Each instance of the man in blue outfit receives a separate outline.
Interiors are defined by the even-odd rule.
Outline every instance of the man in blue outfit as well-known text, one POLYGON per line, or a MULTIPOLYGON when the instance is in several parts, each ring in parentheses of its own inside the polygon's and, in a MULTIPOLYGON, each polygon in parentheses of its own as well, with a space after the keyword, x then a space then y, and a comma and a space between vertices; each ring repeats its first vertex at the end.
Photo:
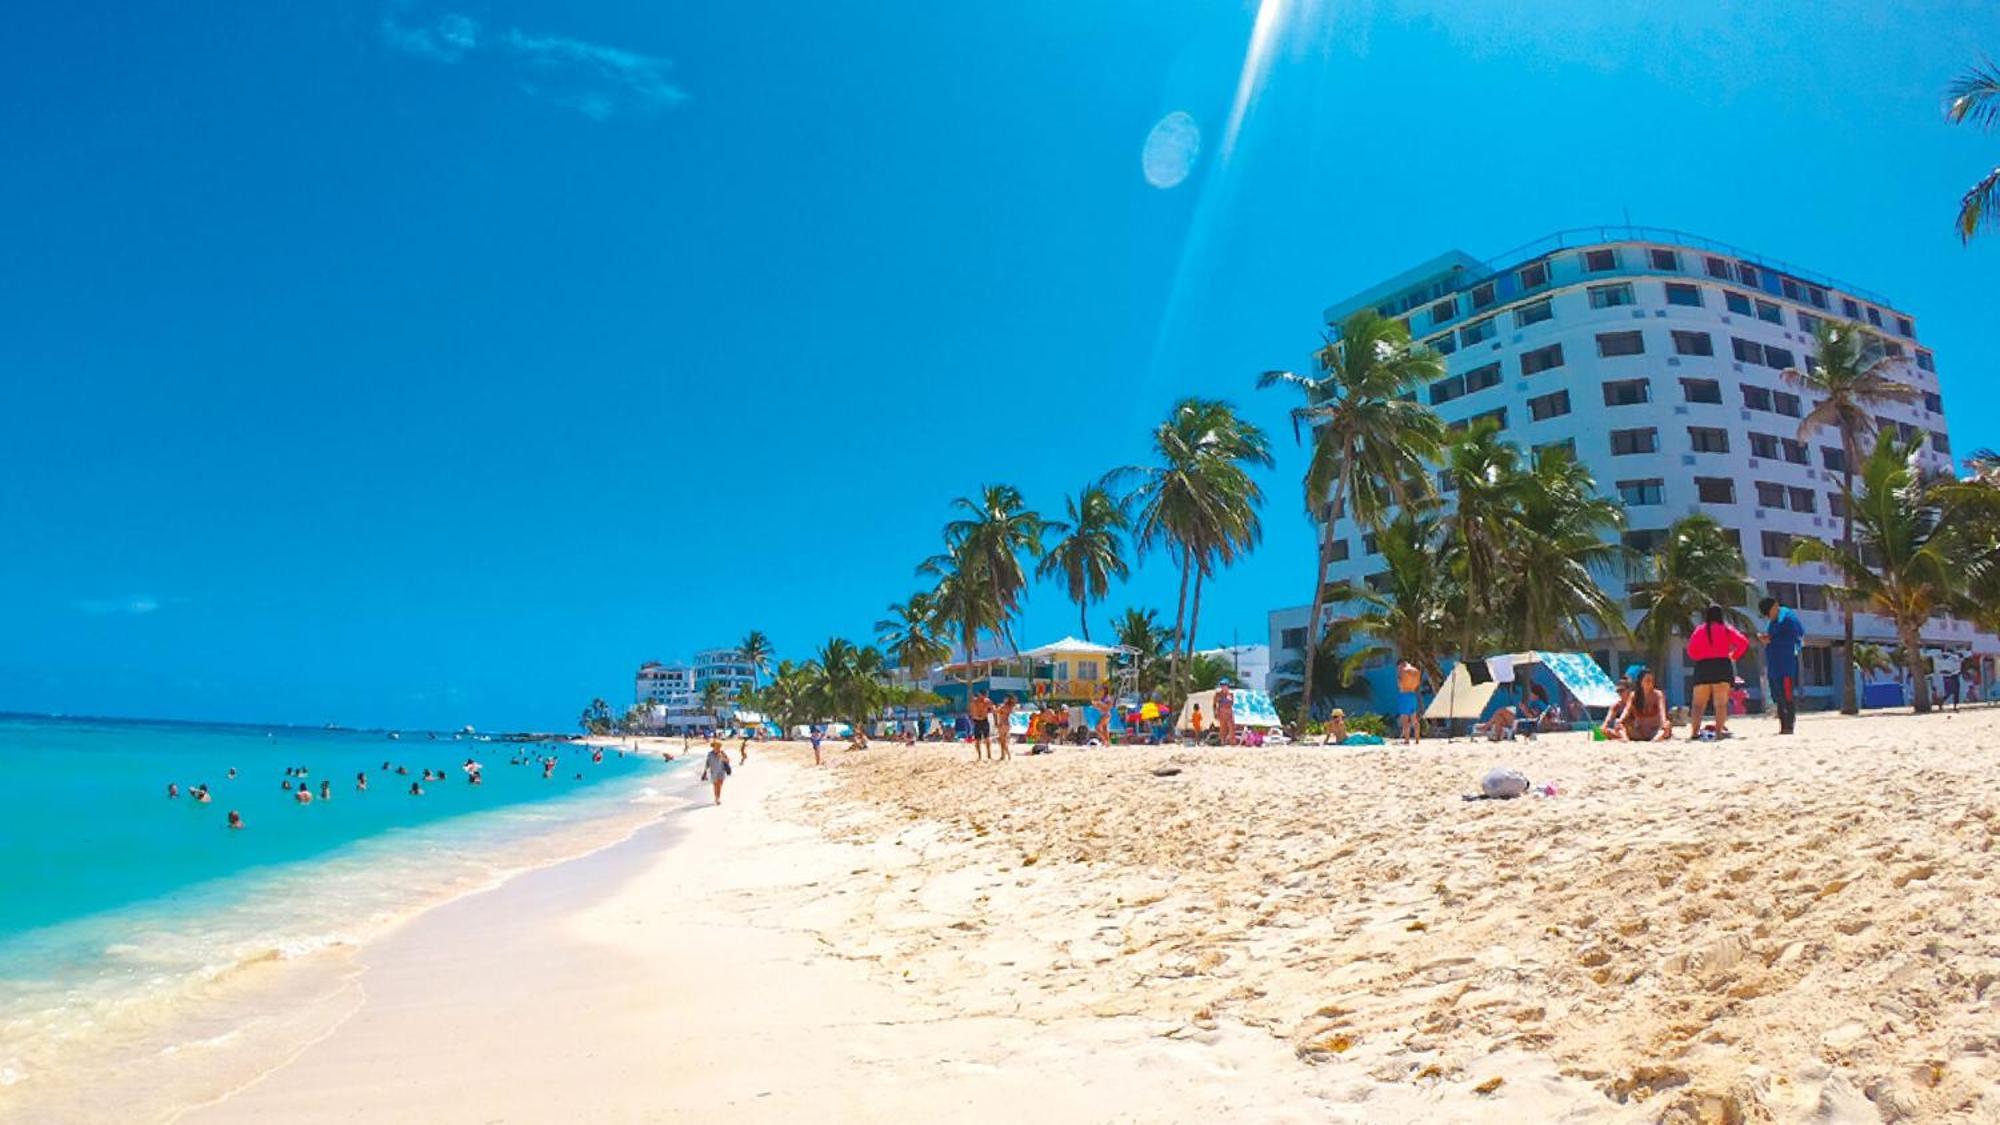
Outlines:
POLYGON ((1781 734, 1793 734, 1796 720, 1795 690, 1799 673, 1799 656, 1805 631, 1796 614, 1774 597, 1767 596, 1759 601, 1759 611, 1768 620, 1765 632, 1765 666, 1770 690, 1779 720, 1781 734))

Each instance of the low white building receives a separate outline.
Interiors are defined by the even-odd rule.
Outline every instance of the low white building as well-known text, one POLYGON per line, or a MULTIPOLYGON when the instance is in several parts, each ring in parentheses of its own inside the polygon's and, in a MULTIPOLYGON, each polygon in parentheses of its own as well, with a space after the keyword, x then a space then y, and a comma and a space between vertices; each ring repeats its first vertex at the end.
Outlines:
POLYGON ((1272 669, 1271 650, 1268 644, 1244 644, 1201 650, 1196 655, 1213 657, 1231 665, 1234 686, 1269 692, 1272 669))

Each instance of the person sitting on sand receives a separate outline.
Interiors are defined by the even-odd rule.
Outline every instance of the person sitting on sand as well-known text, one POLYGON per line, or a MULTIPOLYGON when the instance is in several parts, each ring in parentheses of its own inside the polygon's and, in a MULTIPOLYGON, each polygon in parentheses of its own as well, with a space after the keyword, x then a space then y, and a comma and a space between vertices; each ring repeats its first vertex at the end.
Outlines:
POLYGON ((1655 676, 1651 669, 1642 669, 1635 684, 1633 699, 1626 710, 1623 725, 1623 737, 1630 741, 1666 741, 1672 737, 1672 721, 1664 693, 1657 686, 1655 676))
POLYGON ((733 770, 719 738, 711 741, 711 748, 706 758, 702 775, 702 779, 711 781, 713 789, 713 801, 718 807, 721 802, 724 782, 733 770))
POLYGON ((1621 676, 1617 683, 1618 700, 1607 712, 1602 729, 1606 737, 1613 740, 1626 740, 1624 725, 1626 717, 1631 707, 1634 694, 1634 686, 1630 676, 1621 676))
POLYGON ((1484 735, 1491 741, 1498 741, 1512 732, 1520 714, 1513 705, 1509 704, 1502 706, 1483 722, 1475 723, 1470 730, 1473 735, 1484 735))
POLYGON ((1349 733, 1344 708, 1334 708, 1324 729, 1323 745, 1343 744, 1349 733))
POLYGON ((244 822, 239 811, 235 810, 231 810, 228 814, 227 823, 228 828, 234 830, 239 830, 244 828, 244 822))

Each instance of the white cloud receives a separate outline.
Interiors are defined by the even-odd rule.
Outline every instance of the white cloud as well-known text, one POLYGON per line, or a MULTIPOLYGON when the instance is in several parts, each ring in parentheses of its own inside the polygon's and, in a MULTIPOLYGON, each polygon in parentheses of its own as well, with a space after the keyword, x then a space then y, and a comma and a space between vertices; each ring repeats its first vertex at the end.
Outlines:
POLYGON ((159 600, 147 595, 131 595, 125 597, 102 599, 82 599, 71 603, 77 611, 92 615, 141 615, 153 613, 160 608, 159 600))
POLYGON ((666 109, 688 99, 688 93, 669 79, 670 61, 608 45, 509 27, 502 33, 487 35, 478 21, 458 13, 447 13, 429 22, 405 22, 395 14, 406 6, 399 5, 382 19, 381 32, 389 47, 424 60, 450 64, 478 54, 526 68, 534 80, 520 83, 523 91, 550 99, 600 122, 622 111, 646 113, 666 109))

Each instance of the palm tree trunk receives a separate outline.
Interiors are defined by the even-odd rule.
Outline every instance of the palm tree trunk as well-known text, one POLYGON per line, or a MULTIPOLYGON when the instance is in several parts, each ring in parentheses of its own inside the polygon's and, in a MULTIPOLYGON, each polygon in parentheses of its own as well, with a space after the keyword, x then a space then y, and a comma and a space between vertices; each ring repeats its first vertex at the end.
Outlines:
POLYGON ((1920 648, 1920 636, 1917 628, 1899 623, 1898 633, 1901 638, 1906 669, 1911 677, 1914 713, 1927 714, 1931 709, 1928 674, 1920 648))
POLYGON ((1344 504, 1345 482, 1344 478, 1336 485, 1334 501, 1327 523, 1319 529, 1313 592, 1306 629, 1299 725, 1299 733, 1303 735, 1306 723, 1311 722, 1319 623, 1324 607, 1326 583, 1325 572, 1331 561, 1330 550, 1333 539, 1333 525, 1344 504))
MULTIPOLYGON (((1844 642, 1835 664, 1835 673, 1840 682, 1840 710, 1842 714, 1857 715, 1859 709, 1855 689, 1852 662, 1855 643, 1855 615, 1851 604, 1843 602, 1843 632, 1844 642)), ((1844 514, 1842 548, 1849 556, 1858 558, 1853 541, 1854 471, 1858 453, 1854 442, 1850 439, 1844 452, 1846 458, 1843 509, 1844 514)))
POLYGON ((1089 638, 1087 618, 1087 600, 1078 600, 1080 626, 1082 631, 1081 635, 1083 640, 1088 642, 1089 638))
POLYGON ((1186 658, 1191 668, 1195 653, 1195 638, 1198 627, 1202 588, 1207 568, 1207 564, 1205 560, 1196 566, 1193 588, 1192 603, 1189 616, 1188 633, 1186 644, 1186 658))
POLYGON ((1186 623, 1186 615, 1190 569, 1189 554, 1184 543, 1181 548, 1182 564, 1175 630, 1170 655, 1170 689, 1178 690, 1180 679, 1180 643, 1186 623))

